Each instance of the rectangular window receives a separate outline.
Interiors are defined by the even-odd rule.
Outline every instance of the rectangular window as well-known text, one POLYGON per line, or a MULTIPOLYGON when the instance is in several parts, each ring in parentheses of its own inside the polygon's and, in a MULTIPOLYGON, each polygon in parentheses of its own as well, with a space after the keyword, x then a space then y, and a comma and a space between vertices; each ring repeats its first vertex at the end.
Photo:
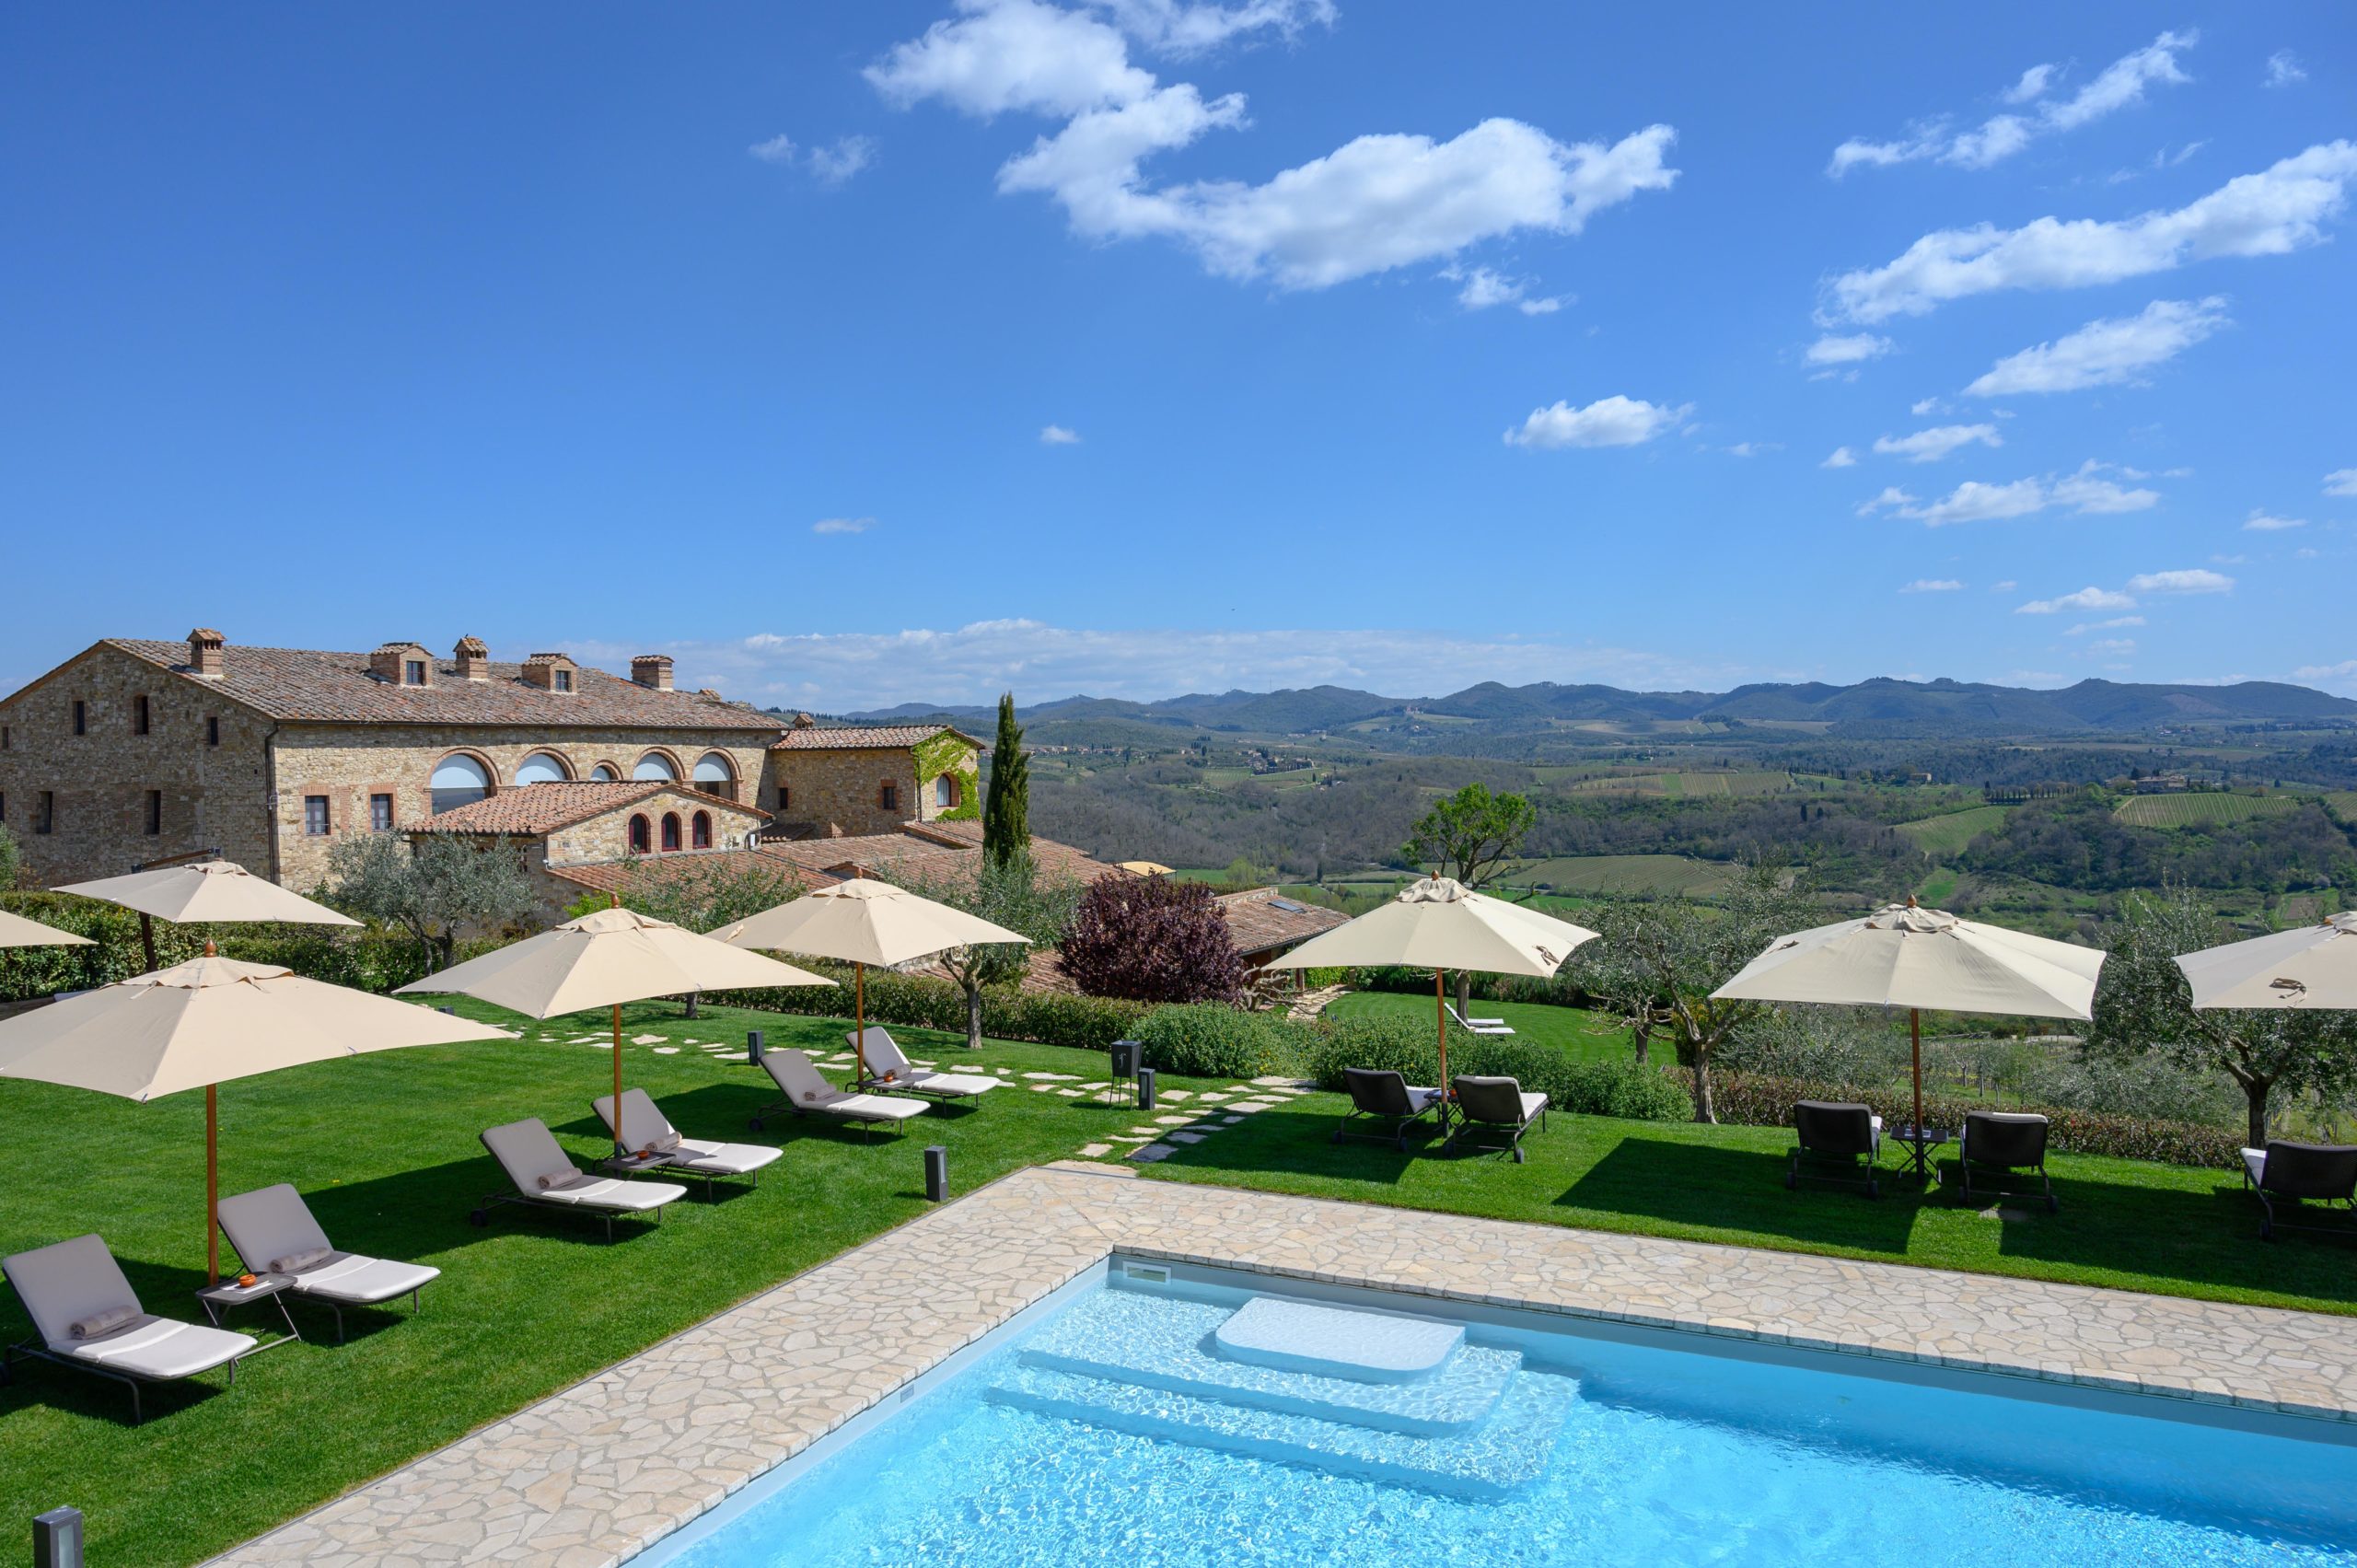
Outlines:
POLYGON ((12 731, 9 726, 0 726, 0 750, 12 749, 12 731))
POLYGON ((5 826, 6 819, 6 796, 5 791, 0 791, 0 826, 5 826))
POLYGON ((568 692, 572 691, 572 671, 561 668, 552 670, 553 690, 560 692, 568 692))
POLYGON ((308 836, 326 836, 331 831, 329 797, 322 796, 307 796, 304 800, 304 819, 305 831, 308 836))
POLYGON ((159 836, 162 830, 163 796, 161 790, 150 790, 145 793, 145 833, 149 836, 159 836))
POLYGON ((149 698, 145 693, 134 695, 133 710, 133 730, 135 735, 146 735, 151 732, 149 698))
POLYGON ((206 722, 206 745, 216 748, 220 743, 220 721, 217 715, 208 715, 206 722))
POLYGON ((404 684, 421 686, 426 683, 425 666, 424 660, 404 660, 404 684))
POLYGON ((394 825, 394 796, 388 793, 371 794, 370 800, 371 826, 376 830, 382 831, 390 830, 394 825))
POLYGON ((898 810, 897 784, 888 781, 881 784, 879 790, 879 806, 883 810, 898 810))
POLYGON ((38 793, 36 814, 33 831, 38 834, 51 834, 54 830, 54 796, 52 791, 44 790, 38 793))
POLYGON ((87 705, 85 700, 75 699, 71 704, 72 733, 76 736, 87 735, 87 705))

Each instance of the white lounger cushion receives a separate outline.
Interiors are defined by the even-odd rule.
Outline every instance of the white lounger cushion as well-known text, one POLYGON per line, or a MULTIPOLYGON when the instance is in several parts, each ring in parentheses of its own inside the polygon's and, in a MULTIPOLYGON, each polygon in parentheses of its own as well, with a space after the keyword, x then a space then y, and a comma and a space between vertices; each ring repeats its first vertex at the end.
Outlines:
MULTIPOLYGON (((632 1152, 654 1147, 667 1156, 667 1163, 673 1167, 714 1175, 742 1175, 760 1170, 782 1156, 783 1150, 775 1146, 721 1143, 680 1137, 643 1089, 632 1088, 623 1091, 621 1141, 632 1152)), ((612 1096, 598 1096, 593 1103, 598 1115, 610 1128, 613 1128, 612 1096)))
POLYGON ((563 1153, 544 1123, 537 1119, 528 1119, 485 1131, 480 1137, 524 1197, 591 1208, 633 1212, 654 1209, 685 1195, 687 1189, 678 1184, 593 1179, 579 1170, 563 1153))
POLYGON ((322 1256, 292 1274, 295 1291, 346 1304, 371 1305, 411 1293, 439 1276, 439 1270, 428 1266, 378 1260, 335 1249, 295 1188, 283 1183, 221 1199, 219 1206, 220 1225, 249 1270, 273 1270, 278 1260, 312 1252, 322 1256))
POLYGON ((916 1068, 885 1029, 871 1025, 863 1037, 857 1033, 846 1034, 846 1040, 864 1055, 870 1080, 890 1080, 892 1086, 904 1087, 913 1092, 965 1097, 979 1095, 1004 1086, 998 1078, 990 1075, 946 1074, 916 1068))
POLYGON ((134 1293, 101 1237, 92 1234, 7 1257, 0 1265, 49 1351, 134 1376, 160 1379, 182 1376, 224 1364, 257 1346, 252 1336, 156 1318, 142 1311, 134 1293), (89 1340, 75 1340, 71 1325, 112 1308, 127 1307, 135 1314, 126 1325, 89 1340))
POLYGON ((802 1051, 787 1049, 765 1052, 762 1064, 795 1109, 856 1121, 882 1121, 905 1120, 924 1113, 929 1108, 924 1102, 842 1090, 825 1081, 802 1051))

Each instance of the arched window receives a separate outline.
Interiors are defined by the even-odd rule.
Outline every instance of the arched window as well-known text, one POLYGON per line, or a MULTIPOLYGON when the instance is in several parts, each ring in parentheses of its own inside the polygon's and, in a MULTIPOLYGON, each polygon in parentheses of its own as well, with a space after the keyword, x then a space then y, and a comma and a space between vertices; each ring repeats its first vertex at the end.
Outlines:
POLYGON ((707 850, 713 847, 713 828, 712 818, 708 812, 698 810, 692 814, 691 820, 691 844, 693 849, 707 850))
POLYGON ((615 767, 607 763, 598 763, 592 771, 589 776, 592 781, 600 782, 620 782, 621 775, 615 767))
POLYGON ((652 852, 652 835, 650 820, 644 814, 633 815, 629 821, 628 831, 630 852, 635 854, 646 854, 652 852))
POLYGON ((955 774, 946 773, 938 776, 935 782, 935 807, 945 809, 956 807, 959 802, 959 792, 958 782, 955 774))
POLYGON ((699 758, 693 768, 692 780, 699 790, 730 800, 736 799, 736 771, 732 760, 720 751, 710 751, 699 758))
POLYGON ((436 765, 430 784, 432 808, 436 814, 485 798, 493 790, 490 772, 476 759, 462 753, 453 753, 436 765))
POLYGON ((675 813, 665 813, 661 820, 661 846, 665 853, 678 852, 681 847, 681 825, 679 817, 675 813))
POLYGON ((668 756, 659 752, 648 752, 640 758, 633 770, 633 779, 643 781, 676 781, 679 775, 675 765, 668 756))
POLYGON ((527 757, 516 771, 515 781, 518 785, 544 783, 566 782, 572 777, 569 769, 562 758, 546 751, 536 751, 527 757))

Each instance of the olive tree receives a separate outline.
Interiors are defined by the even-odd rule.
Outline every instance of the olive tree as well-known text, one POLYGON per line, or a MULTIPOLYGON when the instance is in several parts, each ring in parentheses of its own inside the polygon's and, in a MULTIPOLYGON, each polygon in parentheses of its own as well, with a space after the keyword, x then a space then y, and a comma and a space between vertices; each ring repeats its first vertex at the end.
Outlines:
MULTIPOLYGON (((1535 822, 1536 811, 1527 797, 1517 794, 1495 794, 1478 781, 1438 801, 1413 825, 1402 853, 1411 863, 1434 862, 1437 876, 1453 878, 1469 889, 1478 889, 1497 877, 1535 822)), ((1456 978, 1456 1005, 1461 1016, 1469 1009, 1470 975, 1460 970, 1456 978)))
MULTIPOLYGON (((899 879, 908 889, 1022 935, 1036 947, 1060 943, 1074 921, 1083 892, 1083 884, 1069 877, 1045 874, 1028 849, 1017 848, 1002 856, 981 855, 970 879, 905 875, 899 879)), ((939 966, 960 986, 966 1003, 967 1047, 979 1049, 983 1039, 983 998, 985 987, 1016 983, 1025 973, 1029 948, 1016 943, 993 943, 953 948, 940 956, 939 966)))
POLYGON ((2088 1040, 2089 1054, 2120 1061, 2153 1051, 2181 1066, 2223 1073, 2239 1088, 2246 1101, 2247 1139, 2253 1147, 2265 1145, 2271 1103, 2279 1091, 2334 1093, 2357 1084, 2357 1013, 2319 1010, 2195 1010, 2177 957, 2233 941, 2236 935, 2188 889, 2178 887, 2153 894, 2133 893, 2123 900, 2119 920, 2105 933, 2109 954, 2101 974, 2088 1040))
POLYGON ((413 845, 395 834, 377 832, 340 839, 330 849, 327 882, 318 891, 323 900, 351 915, 406 932, 418 945, 430 973, 450 966, 462 934, 496 931, 530 917, 539 902, 517 846, 503 835, 488 843, 453 835, 426 835, 413 845))

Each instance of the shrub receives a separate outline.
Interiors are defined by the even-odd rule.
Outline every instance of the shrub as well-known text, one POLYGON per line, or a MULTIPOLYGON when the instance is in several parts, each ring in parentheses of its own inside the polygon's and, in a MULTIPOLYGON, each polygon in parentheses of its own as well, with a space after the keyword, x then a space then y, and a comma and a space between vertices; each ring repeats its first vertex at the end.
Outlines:
POLYGON ((1180 1076, 1244 1078, 1299 1069, 1310 1031, 1270 1014, 1243 1011, 1222 1004, 1195 1004, 1155 1008, 1138 1022, 1133 1032, 1144 1047, 1143 1065, 1180 1076))
MULTIPOLYGON (((1927 1092, 1923 1112, 1929 1124, 1952 1130, 1960 1127, 1965 1112, 1977 1109, 2022 1109, 2044 1114, 2050 1120, 2049 1143, 2056 1151, 2196 1167, 2239 1169, 2240 1139, 2235 1131, 2164 1119, 2134 1117, 2050 1106, 1982 1106, 1969 1097, 1927 1092)), ((1793 1102, 1804 1098, 1854 1100, 1867 1104, 1893 1127, 1912 1120, 1912 1094, 1908 1087, 1861 1090, 1743 1073, 1714 1074, 1716 1109, 1722 1121, 1773 1126, 1789 1124, 1793 1102)), ((1689 1075, 1681 1070, 1674 1075, 1683 1083, 1689 1075)))
MULTIPOLYGON (((984 1033, 994 1038, 1104 1051, 1115 1039, 1125 1038, 1150 1008, 1135 1002, 1051 993, 1029 993, 1012 988, 990 988, 983 993, 984 1033)), ((870 1021, 887 1026, 963 1033, 966 1028, 966 1001, 960 986, 937 977, 870 969, 865 977, 865 1014, 870 1021)), ((805 1016, 850 1016, 853 1010, 853 973, 850 966, 797 958, 797 966, 838 981, 839 989, 799 987, 730 993, 707 998, 714 1004, 805 1016)))
POLYGON ((1438 1065, 1434 1029, 1419 1021, 1387 1015, 1364 1015, 1326 1020, 1306 1054, 1307 1073, 1324 1088, 1340 1091, 1345 1086, 1344 1070, 1354 1067, 1399 1072, 1410 1084, 1430 1086, 1437 1082, 1438 1065))
MULTIPOLYGON (((1631 1062, 1581 1062, 1551 1047, 1516 1039, 1472 1037, 1451 1031, 1450 1074, 1513 1076, 1526 1090, 1547 1093, 1551 1108, 1572 1113, 1659 1121, 1681 1120, 1690 1113, 1690 1103, 1683 1081, 1631 1062)), ((1403 1018, 1368 1017, 1338 1020, 1324 1031, 1309 1055, 1313 1074, 1324 1088, 1341 1090, 1346 1068, 1360 1067, 1399 1071, 1411 1084, 1434 1085, 1439 1076, 1434 1032, 1403 1018)))
POLYGON ((1060 947, 1063 969, 1087 994, 1167 1004, 1223 1002, 1234 999, 1242 988, 1243 970, 1225 915, 1206 885, 1155 877, 1102 878, 1087 887, 1071 929, 1060 947))

